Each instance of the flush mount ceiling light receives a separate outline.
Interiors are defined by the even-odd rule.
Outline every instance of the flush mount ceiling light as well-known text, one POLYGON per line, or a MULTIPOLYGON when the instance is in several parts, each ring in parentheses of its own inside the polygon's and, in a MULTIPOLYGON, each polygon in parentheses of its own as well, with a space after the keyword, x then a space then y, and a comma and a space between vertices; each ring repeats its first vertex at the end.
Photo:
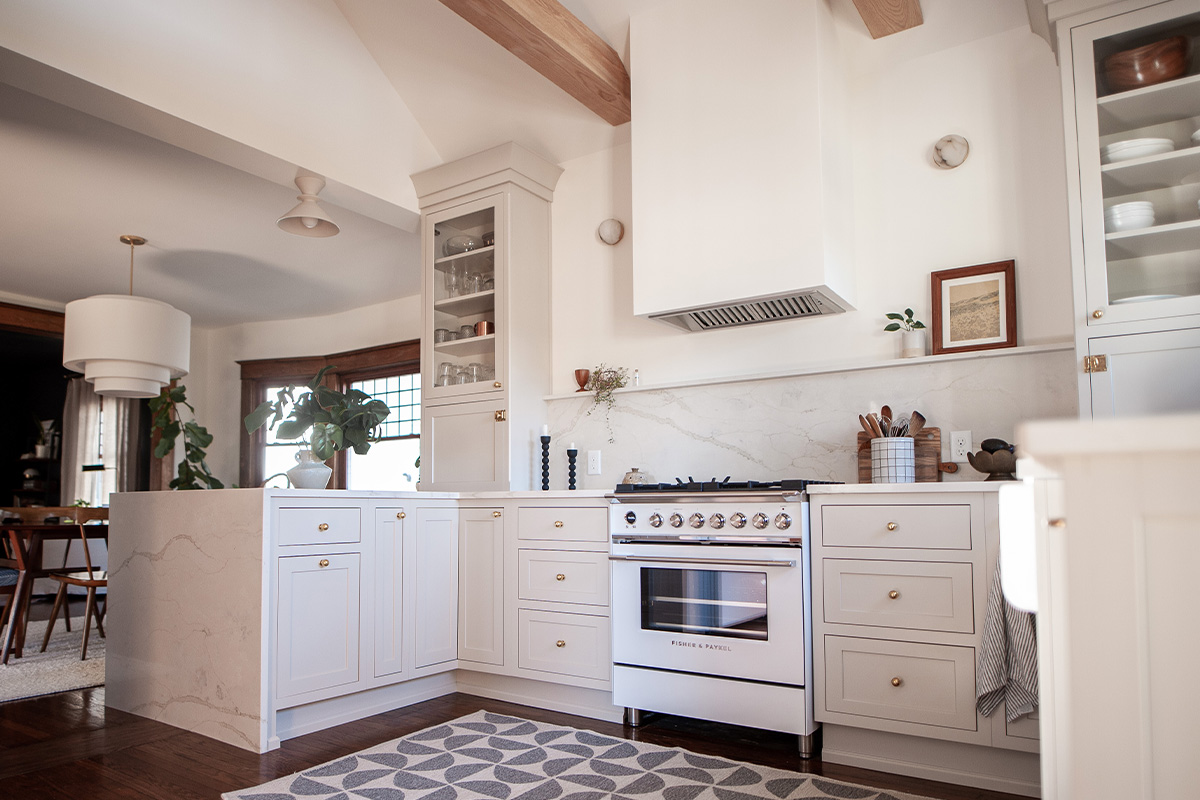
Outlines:
POLYGON ((87 381, 94 384, 95 392, 103 396, 139 398, 155 397, 173 379, 188 374, 190 347, 190 316, 163 302, 133 295, 133 249, 147 242, 140 236, 122 235, 119 241, 130 246, 130 295, 99 295, 67 303, 65 311, 63 363, 66 368, 83 373, 87 381))
POLYGON ((301 193, 297 198, 301 202, 277 221, 277 226, 286 232, 300 236, 321 238, 333 236, 339 233, 340 228, 317 203, 317 196, 325 185, 324 179, 318 176, 302 173, 295 178, 295 183, 301 193))

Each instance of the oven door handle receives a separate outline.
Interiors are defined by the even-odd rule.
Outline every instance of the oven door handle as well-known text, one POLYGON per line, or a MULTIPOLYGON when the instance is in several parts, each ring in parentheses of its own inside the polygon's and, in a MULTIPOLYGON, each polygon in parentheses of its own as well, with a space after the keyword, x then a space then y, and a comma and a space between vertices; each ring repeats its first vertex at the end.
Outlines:
POLYGON ((608 560, 613 561, 643 562, 700 565, 731 566, 762 567, 796 567, 796 560, 766 560, 732 559, 691 558, 683 557, 653 556, 628 556, 610 555, 608 560))

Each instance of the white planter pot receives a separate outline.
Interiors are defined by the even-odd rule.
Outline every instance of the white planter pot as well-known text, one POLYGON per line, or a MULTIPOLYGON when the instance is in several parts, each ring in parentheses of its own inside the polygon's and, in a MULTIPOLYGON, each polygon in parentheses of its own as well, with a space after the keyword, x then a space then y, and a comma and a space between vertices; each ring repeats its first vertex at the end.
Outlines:
POLYGON ((902 332, 902 341, 901 358, 907 358, 921 357, 926 355, 926 331, 921 329, 910 331, 906 331, 902 332))
POLYGON ((322 489, 326 488, 331 477, 332 469, 318 459, 312 451, 307 449, 302 449, 296 453, 297 465, 286 472, 292 487, 307 489, 322 489))
POLYGON ((884 437, 871 440, 872 483, 915 483, 915 455, 914 440, 909 437, 884 437))

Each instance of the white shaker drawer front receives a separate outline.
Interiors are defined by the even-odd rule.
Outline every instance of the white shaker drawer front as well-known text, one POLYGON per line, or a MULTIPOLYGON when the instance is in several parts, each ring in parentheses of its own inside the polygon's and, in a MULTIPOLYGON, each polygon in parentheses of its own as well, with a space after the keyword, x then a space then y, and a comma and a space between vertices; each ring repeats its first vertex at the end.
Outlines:
POLYGON ((553 508, 523 507, 518 510, 518 538, 529 540, 551 540, 605 542, 608 540, 607 522, 607 510, 603 508, 575 508, 563 507, 553 508))
POLYGON ((1036 710, 1031 713, 1018 718, 1012 721, 1006 721, 1006 732, 1008 736, 1025 739, 1036 740, 1040 738, 1039 731, 1040 721, 1039 712, 1036 710))
POLYGON ((960 505, 829 505, 822 507, 822 543, 827 546, 971 550, 972 545, 971 506, 965 503, 960 505))
POLYGON ((521 549, 519 553, 519 599, 559 602, 566 602, 608 607, 610 592, 608 553, 575 552, 521 549))
POLYGON ((299 545, 333 543, 351 543, 360 541, 360 509, 347 507, 320 508, 304 507, 281 507, 278 512, 278 545, 299 545))
POLYGON ((823 616, 826 622, 948 632, 974 633, 972 563, 823 559, 823 616))
POLYGON ((549 612, 521 609, 519 613, 518 663, 521 668, 606 681, 611 679, 610 620, 606 617, 549 612))
POLYGON ((977 719, 975 704, 975 648, 828 636, 825 640, 825 707, 828 711, 967 730, 977 730, 977 719))

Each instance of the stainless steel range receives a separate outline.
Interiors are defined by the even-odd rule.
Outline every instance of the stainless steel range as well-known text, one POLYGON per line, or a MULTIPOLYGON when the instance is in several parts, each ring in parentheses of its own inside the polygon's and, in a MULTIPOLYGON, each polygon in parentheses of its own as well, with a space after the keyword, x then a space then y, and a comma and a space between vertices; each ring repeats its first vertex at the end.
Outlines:
POLYGON ((801 755, 813 756, 813 699, 809 693, 812 677, 810 574, 806 481, 728 483, 715 482, 620 486, 610 499, 614 703, 625 707, 629 724, 639 725, 642 711, 656 711, 798 734, 801 755))

